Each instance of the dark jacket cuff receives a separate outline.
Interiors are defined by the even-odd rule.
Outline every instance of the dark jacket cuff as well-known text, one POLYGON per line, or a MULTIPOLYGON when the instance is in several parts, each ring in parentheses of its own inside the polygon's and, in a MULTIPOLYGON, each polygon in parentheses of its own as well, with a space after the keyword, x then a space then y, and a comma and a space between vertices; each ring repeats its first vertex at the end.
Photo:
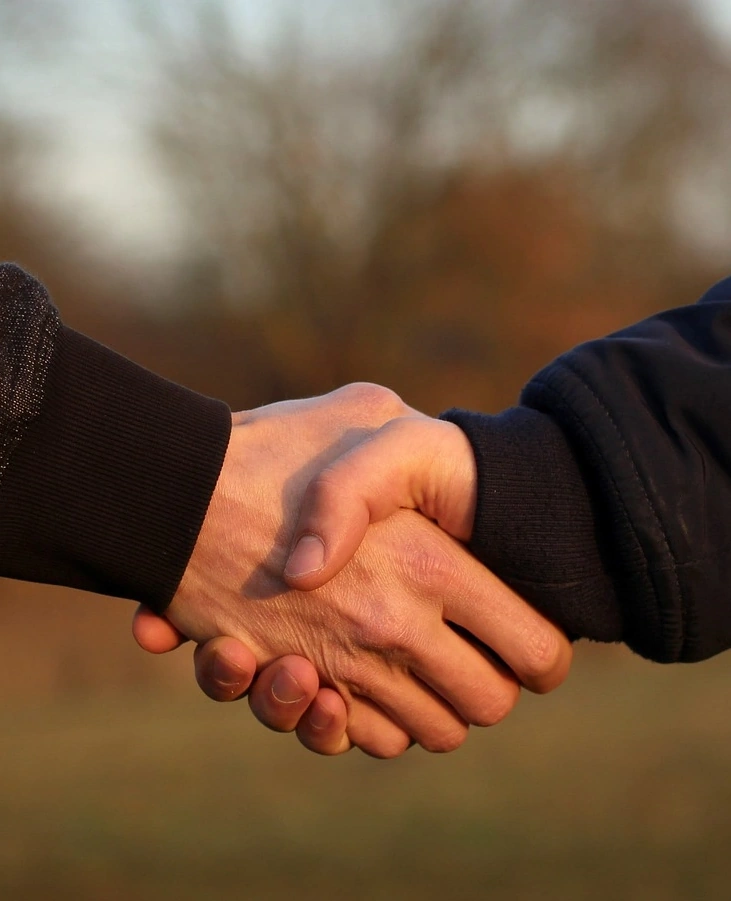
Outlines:
POLYGON ((138 600, 161 612, 172 598, 192 552, 225 456, 231 429, 231 415, 225 404, 202 396, 159 377, 71 329, 61 326, 55 338, 41 412, 28 426, 0 482, 0 573, 15 578, 65 585, 138 600))
POLYGON ((573 637, 586 637, 603 641, 617 641, 623 638, 622 610, 613 577, 614 562, 603 557, 601 512, 594 509, 588 474, 584 474, 561 428, 547 415, 525 407, 516 407, 494 416, 453 409, 441 415, 463 429, 472 444, 478 468, 478 498, 470 549, 488 568, 573 637))

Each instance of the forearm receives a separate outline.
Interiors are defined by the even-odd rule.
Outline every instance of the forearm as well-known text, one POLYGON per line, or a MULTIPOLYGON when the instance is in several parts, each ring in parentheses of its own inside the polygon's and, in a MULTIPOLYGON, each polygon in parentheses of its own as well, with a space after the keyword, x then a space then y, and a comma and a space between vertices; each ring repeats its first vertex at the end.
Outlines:
POLYGON ((524 390, 521 407, 494 418, 452 410, 445 416, 466 429, 478 461, 479 492, 472 547, 482 561, 571 633, 601 640, 622 640, 645 656, 662 661, 702 659, 731 646, 731 609, 726 596, 730 577, 731 434, 727 412, 731 395, 731 284, 717 286, 700 304, 663 314, 607 338, 580 346, 544 370, 524 390))
POLYGON ((4 366, 0 388, 0 442, 6 450, 0 481, 0 575, 59 584, 140 600, 162 611, 174 593, 191 554, 217 480, 229 438, 231 419, 226 406, 166 381, 63 325, 43 288, 15 267, 1 266, 0 271, 1 349, 4 366))

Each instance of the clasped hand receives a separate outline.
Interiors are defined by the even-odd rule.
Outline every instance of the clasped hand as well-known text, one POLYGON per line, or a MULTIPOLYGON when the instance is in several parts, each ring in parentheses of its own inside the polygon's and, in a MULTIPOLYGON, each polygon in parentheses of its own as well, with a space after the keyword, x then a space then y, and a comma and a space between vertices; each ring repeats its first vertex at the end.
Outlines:
POLYGON ((242 695, 258 672, 249 696, 253 711, 271 728, 296 731, 304 745, 321 753, 338 753, 354 745, 377 757, 397 756, 414 741, 433 751, 448 751, 462 744, 469 726, 499 723, 517 703, 521 685, 541 693, 558 686, 568 671, 572 650, 564 636, 469 554, 461 543, 470 539, 478 478, 469 442, 456 426, 423 416, 386 389, 360 383, 318 398, 281 403, 234 415, 229 448, 197 544, 164 621, 141 609, 134 620, 135 637, 148 651, 166 651, 188 638, 197 642, 196 671, 203 690, 221 701, 242 695))

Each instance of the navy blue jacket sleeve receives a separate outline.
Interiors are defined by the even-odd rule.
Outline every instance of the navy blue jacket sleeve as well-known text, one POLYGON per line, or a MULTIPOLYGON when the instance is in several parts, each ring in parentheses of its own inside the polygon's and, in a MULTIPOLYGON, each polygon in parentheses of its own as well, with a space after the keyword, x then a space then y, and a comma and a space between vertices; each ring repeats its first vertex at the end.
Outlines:
POLYGON ((697 304, 667 311, 607 337, 578 346, 536 375, 523 390, 519 406, 493 417, 454 409, 443 415, 468 433, 478 462, 479 496, 471 546, 478 558, 575 637, 624 642, 644 656, 663 662, 700 660, 731 647, 731 287, 730 278, 713 287, 697 304))

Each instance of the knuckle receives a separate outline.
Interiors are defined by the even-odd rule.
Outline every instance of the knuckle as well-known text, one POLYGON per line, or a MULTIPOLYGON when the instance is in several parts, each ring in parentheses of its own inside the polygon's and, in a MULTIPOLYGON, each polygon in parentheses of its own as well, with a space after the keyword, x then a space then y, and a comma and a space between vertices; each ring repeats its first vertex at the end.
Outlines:
POLYGON ((383 386, 366 382, 354 382, 340 389, 344 399, 349 403, 356 404, 374 417, 380 420, 386 420, 402 414, 406 409, 404 402, 396 392, 383 386))
POLYGON ((390 611, 372 619, 364 636, 367 647, 378 652, 380 656, 387 660, 395 662, 411 656, 417 644, 415 632, 413 624, 405 614, 405 611, 390 611))
POLYGON ((460 575, 455 559, 447 555, 443 549, 435 547, 433 542, 424 542, 410 547, 409 553, 405 558, 405 565, 409 580, 430 593, 442 593, 455 583, 460 575))
POLYGON ((483 727, 488 727, 496 725, 507 717, 515 707, 520 697, 520 686, 515 683, 502 685, 499 690, 493 692, 483 701, 470 719, 472 725, 483 727))
POLYGON ((412 743, 408 735, 404 734, 400 735, 394 734, 393 735, 380 737, 374 740, 367 742, 360 746, 361 750, 369 756, 379 759, 394 759, 405 753, 412 745, 412 743))
POLYGON ((465 725, 456 725, 448 729, 444 729, 438 734, 421 740, 419 743, 423 749, 431 753, 447 753, 459 749, 467 738, 469 726, 465 725))
POLYGON ((338 756, 350 750, 350 744, 346 742, 333 743, 331 740, 319 735, 315 735, 299 726, 296 730, 297 738, 300 744, 306 749, 311 752, 321 756, 338 756))
POLYGON ((536 691, 547 691, 559 684, 565 675, 561 671, 564 658, 561 641, 556 631, 551 628, 542 628, 532 633, 526 640, 525 645, 527 651, 523 665, 524 680, 536 691))

